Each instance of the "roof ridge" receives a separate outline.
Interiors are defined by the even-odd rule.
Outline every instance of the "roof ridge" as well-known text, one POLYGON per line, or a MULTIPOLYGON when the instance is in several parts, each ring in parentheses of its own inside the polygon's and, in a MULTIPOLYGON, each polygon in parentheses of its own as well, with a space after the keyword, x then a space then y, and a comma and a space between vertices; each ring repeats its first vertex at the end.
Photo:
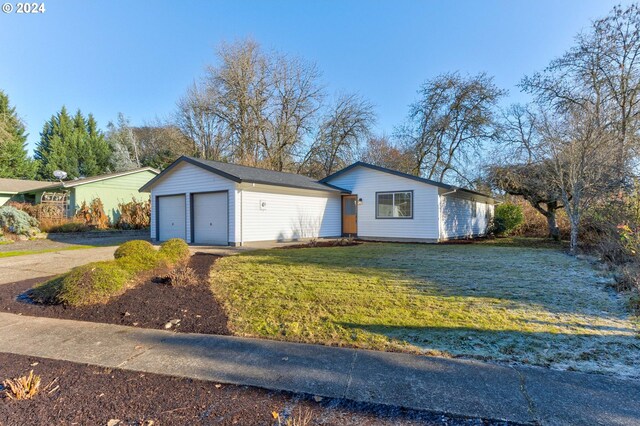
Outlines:
POLYGON ((274 173, 279 173, 288 175, 292 175, 304 177, 320 184, 320 180, 315 179, 307 175, 298 173, 281 171, 269 169, 263 167, 249 166, 235 163, 216 160, 204 159, 191 156, 184 156, 196 161, 203 162, 216 163, 234 166, 235 167, 239 167, 259 170, 274 173))

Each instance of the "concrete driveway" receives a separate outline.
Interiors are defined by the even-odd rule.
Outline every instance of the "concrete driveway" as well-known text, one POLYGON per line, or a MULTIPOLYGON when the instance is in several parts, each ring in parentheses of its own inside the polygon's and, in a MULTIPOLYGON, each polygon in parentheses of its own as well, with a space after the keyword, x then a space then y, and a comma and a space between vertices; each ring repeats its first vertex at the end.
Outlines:
POLYGON ((0 285, 36 278, 46 277, 63 273, 73 268, 90 262, 113 259, 113 254, 118 246, 110 246, 72 250, 62 250, 60 251, 0 258, 0 285))
MULTIPOLYGON (((0 285, 30 279, 53 276, 66 272, 77 266, 96 261, 109 260, 113 259, 113 255, 119 244, 128 240, 123 238, 109 239, 102 238, 100 244, 113 243, 112 246, 68 250, 75 245, 96 243, 95 239, 86 241, 80 240, 64 243, 45 240, 38 242, 28 241, 23 244, 17 243, 5 246, 0 246, 0 251, 10 251, 18 249, 30 250, 39 249, 52 249, 62 248, 58 251, 0 258, 0 285)), ((300 242, 257 242, 240 247, 224 246, 206 246, 190 245, 191 254, 200 253, 206 253, 224 256, 231 255, 253 250, 277 248, 302 243, 300 242)))

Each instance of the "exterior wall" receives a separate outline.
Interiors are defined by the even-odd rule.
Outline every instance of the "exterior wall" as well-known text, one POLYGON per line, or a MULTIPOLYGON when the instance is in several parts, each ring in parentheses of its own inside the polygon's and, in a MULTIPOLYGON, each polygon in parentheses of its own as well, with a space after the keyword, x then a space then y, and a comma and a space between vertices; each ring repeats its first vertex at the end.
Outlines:
POLYGON ((483 197, 475 197, 471 195, 454 193, 440 196, 440 210, 441 224, 440 239, 444 240, 477 236, 486 234, 487 228, 491 217, 493 217, 494 207, 492 203, 487 199, 483 197), (477 213, 473 218, 473 202, 476 201, 477 213))
POLYGON ((336 237, 341 235, 341 197, 339 193, 306 190, 264 185, 240 184, 237 189, 236 203, 242 206, 237 209, 237 242, 263 241, 279 241, 296 240, 301 238, 324 237, 336 237), (261 207, 262 202, 265 206, 261 207))
POLYGON ((127 175, 110 178, 96 182, 84 184, 72 188, 70 196, 70 209, 72 213, 78 210, 84 201, 88 204, 95 198, 100 198, 104 206, 104 209, 112 222, 116 222, 119 217, 118 203, 128 202, 135 198, 140 201, 146 201, 150 196, 146 193, 140 193, 139 189, 151 179, 157 175, 153 172, 147 170, 127 175))
POLYGON ((437 241, 439 237, 439 203, 438 188, 431 185, 383 172, 363 167, 357 167, 332 179, 329 183, 345 189, 351 190, 353 194, 362 199, 362 204, 358 206, 358 237, 374 239, 390 239, 422 241, 437 241), (376 219, 376 193, 385 191, 413 191, 413 219, 376 219))
POLYGON ((5 204, 11 199, 13 195, 12 194, 0 193, 0 206, 1 206, 5 204))
POLYGON ((228 201, 229 215, 229 222, 228 226, 230 243, 236 242, 235 218, 236 216, 235 208, 236 186, 235 182, 229 180, 188 163, 183 162, 170 171, 168 174, 155 183, 151 189, 151 216, 150 233, 152 239, 156 239, 156 214, 155 197, 162 195, 171 195, 186 194, 187 242, 191 242, 191 215, 190 194, 201 192, 228 191, 229 197, 228 201))

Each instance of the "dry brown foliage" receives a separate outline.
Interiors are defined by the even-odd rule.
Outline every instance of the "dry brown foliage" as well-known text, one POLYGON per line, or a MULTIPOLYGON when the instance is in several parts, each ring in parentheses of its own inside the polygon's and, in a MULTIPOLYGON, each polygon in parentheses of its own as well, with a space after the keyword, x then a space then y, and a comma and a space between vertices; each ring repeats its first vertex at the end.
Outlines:
POLYGON ((5 387, 5 396, 10 399, 23 400, 30 399, 38 393, 40 386, 41 380, 40 376, 33 374, 33 370, 31 370, 28 376, 23 376, 13 379, 8 379, 3 382, 3 387, 5 387))

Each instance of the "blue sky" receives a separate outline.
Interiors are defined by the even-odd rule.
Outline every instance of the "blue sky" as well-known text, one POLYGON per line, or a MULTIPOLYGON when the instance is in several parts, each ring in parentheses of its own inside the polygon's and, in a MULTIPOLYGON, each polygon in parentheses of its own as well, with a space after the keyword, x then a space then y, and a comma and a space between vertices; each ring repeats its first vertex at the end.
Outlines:
POLYGON ((494 76, 497 84, 511 92, 506 102, 527 100, 515 86, 523 76, 540 69, 570 46, 575 35, 593 19, 604 16, 618 2, 605 0, 419 1, 328 1, 123 1, 109 0, 75 1, 45 0, 46 12, 42 15, 0 14, 0 88, 7 92, 28 127, 30 149, 34 146, 45 121, 64 104, 70 109, 93 113, 102 128, 120 112, 130 117, 134 125, 172 115, 177 100, 192 81, 200 76, 205 65, 214 61, 214 49, 221 42, 251 37, 264 46, 300 56, 316 62, 323 75, 323 82, 331 93, 358 92, 376 105, 378 116, 377 131, 389 133, 403 120, 420 84, 439 73, 456 70, 471 74, 483 71, 494 76))

